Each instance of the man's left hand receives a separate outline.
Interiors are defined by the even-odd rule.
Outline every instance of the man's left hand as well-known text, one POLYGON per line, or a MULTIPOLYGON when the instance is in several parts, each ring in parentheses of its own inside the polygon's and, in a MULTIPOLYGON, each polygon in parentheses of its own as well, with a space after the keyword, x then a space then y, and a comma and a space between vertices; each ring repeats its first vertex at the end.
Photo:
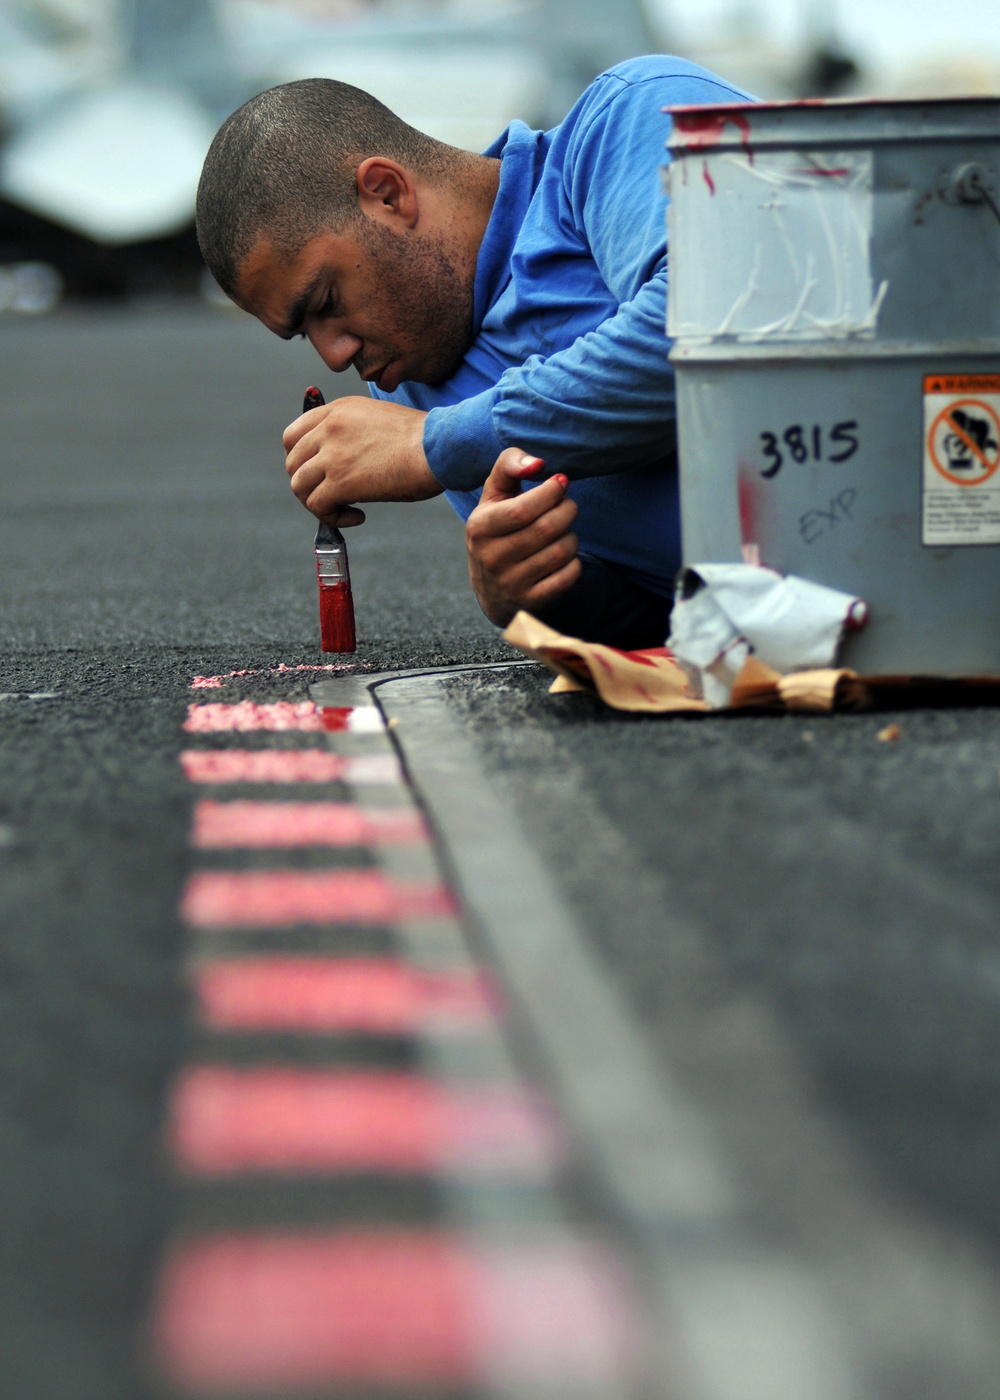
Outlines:
POLYGON ((355 502, 427 500, 444 490, 430 470, 422 447, 425 413, 395 403, 352 396, 339 399, 306 412, 289 425, 283 435, 287 469, 293 493, 314 515, 334 527, 361 524, 365 513, 355 508, 355 502))

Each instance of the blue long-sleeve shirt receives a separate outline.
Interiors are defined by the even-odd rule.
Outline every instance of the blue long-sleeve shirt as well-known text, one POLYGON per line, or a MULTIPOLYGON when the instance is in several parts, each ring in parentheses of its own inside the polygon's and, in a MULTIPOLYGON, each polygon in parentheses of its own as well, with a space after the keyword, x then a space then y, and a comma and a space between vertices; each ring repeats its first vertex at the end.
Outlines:
POLYGON ((428 412, 424 434, 426 459, 462 519, 468 518, 498 453, 513 445, 544 458, 546 476, 559 471, 570 477, 581 549, 619 566, 636 581, 668 597, 681 559, 673 377, 665 332, 667 273, 665 199, 659 175, 670 125, 663 106, 747 100, 747 96, 705 70, 678 58, 655 56, 626 61, 597 78, 558 127, 541 133, 516 120, 483 154, 501 159, 499 190, 478 257, 474 291, 473 340, 458 371, 442 385, 405 382, 390 394, 373 393, 428 412))

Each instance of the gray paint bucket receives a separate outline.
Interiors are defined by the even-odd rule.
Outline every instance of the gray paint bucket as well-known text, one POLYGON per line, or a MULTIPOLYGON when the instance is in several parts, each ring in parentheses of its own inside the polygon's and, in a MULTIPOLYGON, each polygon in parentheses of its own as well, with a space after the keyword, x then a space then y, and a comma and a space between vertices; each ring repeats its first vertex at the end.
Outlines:
POLYGON ((750 560, 861 595, 870 607, 870 623, 844 643, 843 663, 865 672, 1000 674, 1000 99, 919 102, 821 102, 671 109, 669 192, 670 286, 668 324, 676 373, 684 563, 750 560))

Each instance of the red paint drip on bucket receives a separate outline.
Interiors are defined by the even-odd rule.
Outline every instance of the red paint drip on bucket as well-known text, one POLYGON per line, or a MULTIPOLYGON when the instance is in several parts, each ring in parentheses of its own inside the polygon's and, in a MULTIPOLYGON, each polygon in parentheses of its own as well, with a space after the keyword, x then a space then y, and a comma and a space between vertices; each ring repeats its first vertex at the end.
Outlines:
POLYGON ((740 132, 740 141, 752 165, 753 159, 749 119, 741 110, 728 109, 710 108, 681 108, 665 109, 672 117, 675 129, 685 135, 684 146, 689 149, 704 149, 718 146, 724 139, 725 128, 729 125, 735 126, 740 132))

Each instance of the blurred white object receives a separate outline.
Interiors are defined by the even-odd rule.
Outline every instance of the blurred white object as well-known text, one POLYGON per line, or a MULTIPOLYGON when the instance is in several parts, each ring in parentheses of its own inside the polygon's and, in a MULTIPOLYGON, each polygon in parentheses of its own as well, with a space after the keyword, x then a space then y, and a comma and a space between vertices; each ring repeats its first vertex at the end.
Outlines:
POLYGON ((214 132, 214 122, 195 99, 180 91, 126 83, 77 97, 16 138, 6 147, 0 176, 0 191, 6 198, 102 243, 121 244, 172 234, 190 221, 200 168, 214 132))
POLYGON ((831 666, 846 627, 861 627, 868 617, 864 601, 834 589, 758 566, 742 564, 697 564, 681 571, 673 610, 668 645, 713 709, 727 706, 735 680, 750 654, 780 673, 831 666))
POLYGON ((50 264, 39 262, 22 262, 0 267, 0 312, 6 311, 24 315, 42 315, 50 313, 58 304, 62 296, 63 282, 58 270, 50 264))

